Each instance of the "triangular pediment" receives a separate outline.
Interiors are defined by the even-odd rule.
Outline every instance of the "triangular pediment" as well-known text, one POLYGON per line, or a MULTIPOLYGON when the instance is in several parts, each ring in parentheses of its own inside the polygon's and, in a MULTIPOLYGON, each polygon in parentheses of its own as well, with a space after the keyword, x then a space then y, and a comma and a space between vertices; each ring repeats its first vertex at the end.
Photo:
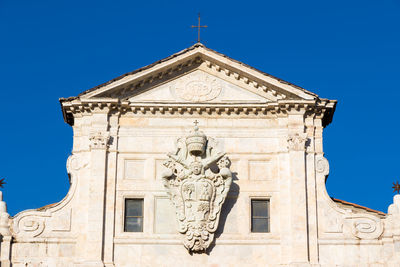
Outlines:
POLYGON ((273 97, 262 93, 258 93, 256 90, 252 91, 232 83, 199 69, 195 69, 194 71, 190 72, 144 92, 140 92, 136 95, 131 96, 128 100, 133 103, 140 102, 178 102, 199 103, 203 102, 216 103, 263 103, 273 101, 273 97))
POLYGON ((134 102, 178 102, 211 103, 259 103, 274 102, 282 99, 287 100, 315 100, 318 96, 306 90, 254 69, 242 63, 229 58, 205 47, 201 44, 197 44, 191 47, 160 61, 119 77, 106 83, 82 93, 78 97, 82 99, 99 98, 112 98, 134 102))

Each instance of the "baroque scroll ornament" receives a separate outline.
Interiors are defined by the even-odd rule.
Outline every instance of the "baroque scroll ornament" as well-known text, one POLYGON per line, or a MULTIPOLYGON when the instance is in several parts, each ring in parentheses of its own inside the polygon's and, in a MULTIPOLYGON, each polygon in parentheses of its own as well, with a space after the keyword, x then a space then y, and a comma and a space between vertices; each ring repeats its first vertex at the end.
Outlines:
POLYGON ((208 138, 195 126, 194 130, 186 137, 177 139, 177 148, 176 152, 167 154, 169 159, 163 163, 168 169, 163 175, 163 181, 173 204, 175 205, 178 224, 178 231, 184 235, 183 243, 189 252, 194 252, 198 253, 206 251, 214 239, 214 234, 217 229, 218 225, 221 208, 224 202, 230 187, 232 180, 232 174, 229 168, 230 162, 227 156, 215 149, 215 142, 213 138, 208 138))

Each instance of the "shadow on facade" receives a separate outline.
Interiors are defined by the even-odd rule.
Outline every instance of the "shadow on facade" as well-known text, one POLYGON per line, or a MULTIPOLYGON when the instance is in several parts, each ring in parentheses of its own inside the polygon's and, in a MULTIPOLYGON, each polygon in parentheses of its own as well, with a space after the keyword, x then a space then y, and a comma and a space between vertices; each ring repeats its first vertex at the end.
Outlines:
POLYGON ((239 179, 236 172, 232 174, 232 183, 226 199, 223 205, 222 206, 218 227, 215 233, 214 240, 210 245, 206 252, 209 255, 215 246, 215 242, 217 238, 218 239, 224 231, 225 226, 227 218, 230 212, 235 205, 237 201, 239 195, 240 189, 239 185, 235 182, 239 180, 239 179))

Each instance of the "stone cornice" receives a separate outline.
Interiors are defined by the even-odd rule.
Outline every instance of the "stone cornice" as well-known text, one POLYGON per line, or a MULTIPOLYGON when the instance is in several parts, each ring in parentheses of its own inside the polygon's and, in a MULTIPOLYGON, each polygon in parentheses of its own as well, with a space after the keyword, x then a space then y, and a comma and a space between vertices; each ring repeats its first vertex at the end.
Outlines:
POLYGON ((243 116, 261 116, 282 115, 294 113, 314 113, 324 119, 324 126, 330 123, 332 114, 336 104, 336 101, 322 99, 318 101, 310 100, 280 100, 275 102, 243 104, 245 103, 189 103, 185 102, 163 103, 132 103, 128 101, 122 101, 115 99, 97 98, 99 99, 71 99, 73 100, 64 99, 60 100, 61 103, 65 121, 73 126, 73 118, 80 115, 98 112, 118 112, 122 114, 131 113, 137 115, 142 114, 150 116, 153 115, 163 116, 172 115, 183 115, 188 114, 193 115, 209 115, 234 116, 238 115, 243 116))
POLYGON ((185 60, 178 61, 167 68, 161 69, 153 69, 153 71, 148 73, 140 73, 140 75, 135 75, 129 79, 122 78, 119 82, 96 91, 80 97, 82 99, 100 98, 107 97, 125 99, 134 96, 158 86, 174 78, 184 75, 193 70, 198 69, 205 71, 231 83, 246 88, 250 91, 264 97, 269 100, 276 101, 282 99, 295 99, 297 98, 314 99, 314 96, 301 95, 300 97, 287 88, 278 87, 279 83, 275 84, 272 80, 267 82, 260 77, 255 77, 255 75, 250 75, 242 70, 233 68, 226 64, 216 62, 211 59, 206 59, 195 53, 194 57, 185 58, 185 60))
POLYGON ((116 78, 106 83, 81 93, 79 97, 83 98, 102 97, 109 95, 112 91, 119 90, 118 96, 124 95, 123 93, 129 91, 137 91, 144 86, 180 72, 184 69, 190 67, 194 68, 200 65, 204 65, 208 68, 232 77, 254 87, 262 92, 267 92, 270 96, 274 96, 279 99, 295 97, 305 99, 314 99, 319 96, 302 88, 258 70, 241 62, 228 57, 204 46, 200 44, 195 45, 169 57, 139 69, 116 78))

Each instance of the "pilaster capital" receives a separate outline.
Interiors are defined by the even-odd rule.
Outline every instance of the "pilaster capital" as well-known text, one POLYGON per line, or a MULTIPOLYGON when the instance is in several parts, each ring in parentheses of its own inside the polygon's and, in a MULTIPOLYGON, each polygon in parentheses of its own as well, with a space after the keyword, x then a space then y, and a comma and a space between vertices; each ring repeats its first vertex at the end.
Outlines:
POLYGON ((288 145, 289 152, 290 151, 305 151, 306 143, 308 139, 306 133, 290 133, 287 139, 288 145))
POLYGON ((92 150, 95 149, 107 149, 109 145, 110 135, 110 133, 108 132, 103 132, 99 131, 97 132, 96 132, 89 137, 90 143, 90 147, 92 150))

